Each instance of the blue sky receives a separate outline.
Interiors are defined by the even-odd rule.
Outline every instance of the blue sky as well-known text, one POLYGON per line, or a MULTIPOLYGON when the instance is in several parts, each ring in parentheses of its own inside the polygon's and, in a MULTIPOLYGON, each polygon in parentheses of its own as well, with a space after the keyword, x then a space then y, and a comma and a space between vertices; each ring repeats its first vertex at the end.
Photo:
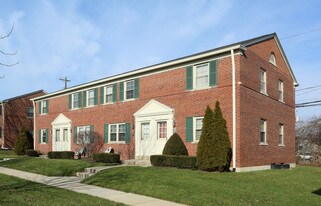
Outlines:
MULTIPOLYGON (((18 65, 9 68, 0 66, 0 76, 5 75, 5 79, 0 79, 0 99, 4 99, 25 93, 41 89, 51 92, 62 89, 64 85, 59 79, 65 76, 72 80, 69 86, 83 83, 184 56, 243 40, 270 33, 277 32, 293 70, 300 85, 299 89, 321 84, 321 60, 320 56, 321 40, 321 1, 315 0, 305 1, 299 0, 284 1, 274 0, 267 1, 243 0, 227 0, 221 1, 207 0, 132 0, 128 1, 118 0, 82 0, 57 0, 53 1, 39 0, 0 0, 0 36, 5 35, 14 22, 15 27, 11 37, 0 41, 0 49, 7 52, 18 50, 17 56, 6 56, 0 55, 0 62, 9 64, 19 61, 18 65), (297 34, 303 34, 290 38, 282 39, 297 34)), ((316 90, 308 93, 298 91, 296 99, 297 103, 321 99, 321 87, 316 90)), ((305 119, 315 115, 321 115, 321 106, 300 109, 296 111, 301 118, 305 119)))

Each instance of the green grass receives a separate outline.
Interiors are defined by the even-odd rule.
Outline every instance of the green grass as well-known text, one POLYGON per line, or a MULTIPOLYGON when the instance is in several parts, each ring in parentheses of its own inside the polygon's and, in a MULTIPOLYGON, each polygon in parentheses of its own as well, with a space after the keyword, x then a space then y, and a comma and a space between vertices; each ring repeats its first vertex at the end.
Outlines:
POLYGON ((30 172, 44 175, 49 176, 72 176, 76 174, 76 172, 85 170, 84 168, 96 166, 107 165, 102 163, 95 163, 84 160, 75 160, 53 159, 46 159, 30 157, 24 157, 15 159, 3 162, 0 162, 0 166, 30 172))
POLYGON ((104 205, 109 206, 122 205, 124 204, 117 203, 107 200, 100 198, 74 192, 62 189, 52 187, 41 184, 28 181, 18 178, 0 174, 0 205, 7 205, 5 206, 14 205, 41 205, 46 206, 57 205, 64 205, 79 206, 83 205, 87 206, 94 205, 104 205))
POLYGON ((15 154, 14 150, 0 150, 0 159, 7 158, 16 158, 19 156, 15 154))
POLYGON ((145 195, 176 202, 191 205, 320 205, 321 199, 321 168, 300 166, 293 170, 274 170, 243 173, 212 173, 197 171, 168 168, 158 168, 152 167, 148 168, 134 167, 125 167, 115 168, 101 172, 83 181, 85 183, 113 189, 145 195))

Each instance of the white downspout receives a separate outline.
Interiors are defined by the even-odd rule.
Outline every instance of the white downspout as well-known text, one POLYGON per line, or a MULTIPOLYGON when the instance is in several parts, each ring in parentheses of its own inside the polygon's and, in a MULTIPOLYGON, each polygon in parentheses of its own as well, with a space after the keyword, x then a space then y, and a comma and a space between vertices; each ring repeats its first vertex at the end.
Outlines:
POLYGON ((36 141, 36 109, 34 100, 32 100, 33 104, 33 134, 34 144, 34 148, 33 148, 35 151, 36 141))
POLYGON ((234 51, 232 48, 231 52, 232 68, 232 128, 233 126, 232 133, 232 142, 233 140, 232 147, 232 152, 233 158, 232 164, 234 173, 236 170, 236 85, 235 81, 236 77, 236 72, 234 55, 234 51))

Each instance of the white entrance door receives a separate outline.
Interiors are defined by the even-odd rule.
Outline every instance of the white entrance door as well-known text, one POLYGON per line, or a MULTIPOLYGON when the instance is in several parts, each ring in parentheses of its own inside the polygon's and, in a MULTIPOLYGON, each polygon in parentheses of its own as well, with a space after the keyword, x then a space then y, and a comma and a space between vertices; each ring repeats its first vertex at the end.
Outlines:
POLYGON ((54 151, 69 151, 70 149, 70 140, 69 129, 66 127, 62 127, 58 128, 54 128, 54 151))
POLYGON ((135 118, 135 159, 145 159, 152 155, 158 154, 162 154, 163 149, 166 143, 169 138, 173 133, 173 110, 165 105, 162 104, 154 100, 152 100, 134 114, 135 118))
POLYGON ((70 151, 71 149, 71 120, 62 114, 61 114, 51 123, 52 125, 52 140, 53 144, 52 145, 52 150, 55 151, 70 151))

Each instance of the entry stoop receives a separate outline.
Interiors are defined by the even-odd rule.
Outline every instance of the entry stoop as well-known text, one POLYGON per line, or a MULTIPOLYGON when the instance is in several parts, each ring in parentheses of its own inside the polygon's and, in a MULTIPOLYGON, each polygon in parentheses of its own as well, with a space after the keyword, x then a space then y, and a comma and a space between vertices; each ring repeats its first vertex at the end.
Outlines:
POLYGON ((138 166, 147 167, 152 166, 149 158, 147 159, 136 159, 124 160, 122 161, 124 165, 131 166, 138 166))

